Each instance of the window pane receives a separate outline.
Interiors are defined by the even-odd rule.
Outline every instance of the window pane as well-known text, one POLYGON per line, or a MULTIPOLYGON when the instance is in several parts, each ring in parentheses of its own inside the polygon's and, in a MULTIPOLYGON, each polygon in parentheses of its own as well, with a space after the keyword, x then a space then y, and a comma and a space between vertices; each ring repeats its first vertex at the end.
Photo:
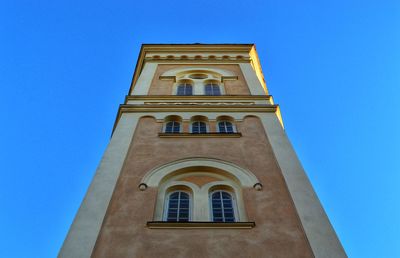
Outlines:
POLYGON ((179 195, 179 192, 176 192, 170 195, 170 199, 178 199, 179 195))
POLYGON ((177 209, 178 207, 178 201, 176 201, 170 200, 169 205, 169 209, 177 209))
POLYGON ((232 195, 227 192, 223 191, 216 191, 218 192, 213 193, 211 197, 212 197, 212 205, 213 221, 218 222, 234 222, 235 220, 233 205, 232 195))
POLYGON ((230 200, 231 199, 231 195, 229 193, 225 192, 221 192, 223 200, 224 199, 229 199, 230 200))
POLYGON ((185 95, 192 95, 192 86, 190 85, 186 85, 185 91, 185 95))
POLYGON ((185 93, 185 86, 183 85, 179 85, 178 88, 177 95, 184 95, 185 93))
POLYGON ((212 95, 212 89, 211 85, 206 85, 205 88, 205 94, 208 95, 212 95))
POLYGON ((214 85, 213 88, 213 95, 218 96, 216 95, 221 95, 219 86, 218 85, 214 85))
POLYGON ((188 194, 183 192, 179 192, 180 194, 180 198, 185 200, 189 200, 189 195, 188 194))
POLYGON ((181 191, 178 191, 171 194, 170 193, 168 204, 167 219, 165 220, 170 221, 189 221, 190 209, 190 198, 189 194, 186 193, 181 191))
POLYGON ((207 129, 206 124, 207 123, 201 122, 196 121, 198 122, 193 122, 192 125, 192 133, 207 133, 207 129))
POLYGON ((181 84, 183 85, 179 85, 177 91, 177 95, 192 95, 192 85, 188 84, 181 84))
POLYGON ((225 127, 222 121, 221 123, 220 121, 219 126, 219 132, 222 133, 226 133, 225 127))
POLYGON ((217 192, 213 194, 212 197, 214 199, 219 200, 220 198, 220 192, 217 192))

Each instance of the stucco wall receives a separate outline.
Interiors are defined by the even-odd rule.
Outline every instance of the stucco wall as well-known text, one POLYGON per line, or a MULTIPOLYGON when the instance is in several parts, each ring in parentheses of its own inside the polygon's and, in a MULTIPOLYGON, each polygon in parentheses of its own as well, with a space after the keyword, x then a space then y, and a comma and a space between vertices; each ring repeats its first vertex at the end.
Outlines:
POLYGON ((283 178, 259 118, 249 117, 242 122, 237 124, 238 129, 244 136, 240 138, 159 138, 157 133, 161 131, 162 123, 156 123, 155 119, 148 117, 140 120, 104 220, 92 257, 313 257, 311 250, 302 228, 283 178), (243 196, 249 221, 256 221, 256 227, 252 229, 150 229, 146 227, 146 221, 152 221, 157 189, 149 188, 145 191, 139 191, 138 185, 145 174, 153 168, 175 160, 190 157, 204 157, 222 159, 236 164, 249 170, 256 175, 264 187, 262 191, 256 191, 252 188, 243 189, 243 196))
MULTIPOLYGON (((236 64, 226 64, 222 65, 214 64, 206 64, 196 65, 194 64, 189 67, 206 67, 210 68, 215 67, 215 68, 224 69, 232 72, 238 76, 238 80, 225 81, 224 83, 225 95, 250 95, 250 92, 240 67, 236 64)), ((159 77, 161 75, 165 72, 172 69, 179 68, 185 68, 189 66, 186 64, 178 64, 174 65, 168 64, 158 64, 156 71, 150 85, 149 95, 172 95, 174 82, 171 80, 160 80, 159 77)))

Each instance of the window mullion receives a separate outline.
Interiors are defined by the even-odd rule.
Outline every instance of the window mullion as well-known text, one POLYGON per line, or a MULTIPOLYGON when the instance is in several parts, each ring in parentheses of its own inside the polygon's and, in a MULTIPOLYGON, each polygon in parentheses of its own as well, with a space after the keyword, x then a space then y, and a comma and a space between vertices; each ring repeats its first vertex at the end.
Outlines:
POLYGON ((223 222, 225 222, 225 213, 224 215, 225 210, 223 200, 222 192, 220 190, 219 194, 220 192, 220 197, 222 210, 222 214, 223 222))
POLYGON ((178 207, 177 212, 177 221, 181 220, 180 219, 180 204, 181 196, 181 192, 179 192, 178 197, 178 204, 177 209, 178 207))

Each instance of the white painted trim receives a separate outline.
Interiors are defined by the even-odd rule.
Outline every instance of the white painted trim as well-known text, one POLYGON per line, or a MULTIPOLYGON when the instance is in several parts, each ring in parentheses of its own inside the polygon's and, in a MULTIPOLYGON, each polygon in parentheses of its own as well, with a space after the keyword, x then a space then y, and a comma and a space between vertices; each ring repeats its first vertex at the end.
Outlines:
MULTIPOLYGON (((165 200, 169 189, 175 186, 184 186, 191 189, 191 196, 193 199, 193 204, 198 192, 198 186, 192 183, 183 181, 169 181, 166 183, 161 185, 158 189, 158 191, 156 203, 155 210, 153 218, 154 218, 154 221, 163 221, 164 217, 165 209, 165 200)), ((190 218, 195 219, 194 214, 198 213, 197 212, 193 206, 192 210, 192 214, 193 213, 190 218)))
POLYGON ((168 188, 165 194, 164 207, 162 218, 162 221, 167 221, 169 205, 169 201, 171 194, 175 193, 176 192, 183 192, 189 195, 189 216, 188 221, 192 221, 193 213, 193 195, 191 192, 184 190, 176 190, 168 191, 168 188))
POLYGON ((215 168, 223 170, 235 177, 240 182, 243 187, 253 187, 255 183, 259 183, 259 181, 255 175, 246 169, 240 167, 232 163, 221 160, 215 159, 197 157, 195 158, 190 158, 178 160, 168 163, 153 169, 147 173, 143 178, 141 182, 151 187, 157 187, 162 179, 167 175, 171 173, 180 169, 199 166, 215 168))
POLYGON ((267 93, 256 74, 256 73, 250 63, 240 63, 239 65, 241 69, 245 79, 250 91, 251 95, 266 95, 267 93))
POLYGON ((158 64, 156 63, 152 63, 146 62, 140 75, 134 87, 133 86, 133 91, 130 95, 147 95, 149 91, 151 83, 154 77, 158 64))
POLYGON ((242 196, 242 190, 238 183, 232 178, 216 173, 198 171, 200 172, 183 172, 173 176, 174 177, 168 177, 164 183, 164 177, 158 186, 158 191, 154 215, 153 217, 154 221, 161 221, 165 219, 167 196, 170 188, 182 186, 189 188, 192 198, 191 221, 211 221, 209 197, 210 191, 213 187, 218 187, 214 190, 220 189, 225 186, 230 188, 235 200, 235 215, 238 222, 247 222, 247 216, 242 196), (193 183, 185 181, 180 181, 181 178, 194 175, 200 175, 218 178, 221 181, 212 181, 200 187, 193 183))
POLYGON ((336 258, 347 257, 345 252, 314 190, 281 124, 276 114, 270 113, 264 113, 259 115, 276 158, 279 165, 303 227, 314 254, 318 258, 336 258))
POLYGON ((97 169, 93 179, 64 242, 58 255, 59 258, 86 258, 91 257, 100 230, 118 178, 121 170, 139 118, 140 114, 123 114, 120 119, 107 148, 97 169))
MULTIPOLYGON (((209 207, 210 213, 209 211, 210 221, 213 221, 214 217, 213 219, 212 199, 212 195, 216 192, 225 192, 229 194, 231 196, 232 206, 235 221, 233 222, 240 222, 240 216, 239 214, 237 202, 236 195, 234 192, 225 190, 226 189, 218 189, 218 188, 211 191, 209 191, 208 197, 209 203, 209 207)), ((224 220, 223 222, 225 222, 224 220)))
POLYGON ((204 67, 195 66, 189 67, 191 66, 188 66, 184 68, 181 67, 172 69, 164 72, 161 76, 176 76, 182 73, 202 73, 200 72, 209 73, 215 73, 219 74, 223 76, 236 76, 233 72, 223 69, 211 67, 204 66, 204 67))

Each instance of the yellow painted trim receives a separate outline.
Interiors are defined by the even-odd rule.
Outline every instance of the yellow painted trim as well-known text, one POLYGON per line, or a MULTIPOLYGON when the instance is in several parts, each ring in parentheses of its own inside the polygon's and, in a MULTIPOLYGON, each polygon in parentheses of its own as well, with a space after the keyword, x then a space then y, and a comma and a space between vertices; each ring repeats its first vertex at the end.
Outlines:
POLYGON ((222 76, 221 78, 221 82, 227 81, 230 80, 238 80, 238 76, 222 76))
POLYGON ((191 112, 189 111, 196 112, 249 112, 276 112, 278 105, 256 105, 258 104, 250 105, 189 105, 184 105, 186 104, 178 105, 169 104, 161 105, 148 104, 146 105, 121 105, 119 111, 122 112, 191 112))
POLYGON ((194 99, 205 100, 220 100, 222 101, 226 99, 231 100, 240 100, 244 99, 249 100, 269 100, 273 97, 270 95, 224 95, 218 96, 196 95, 186 96, 170 95, 129 95, 125 97, 125 103, 132 100, 174 100, 174 102, 178 102, 182 100, 190 100, 194 99))
MULTIPOLYGON (((143 68, 145 61, 145 57, 147 53, 152 52, 170 53, 185 52, 194 52, 198 53, 205 52, 228 53, 241 53, 245 52, 250 53, 255 44, 142 44, 138 57, 130 88, 129 90, 129 94, 131 93, 143 68)), ((224 62, 243 62, 241 61, 250 62, 247 60, 224 60, 224 62)), ((175 60, 173 59, 165 59, 167 63, 175 60)), ((202 59, 198 60, 188 60, 192 62, 195 61, 195 62, 202 61, 202 59)), ((203 61, 211 62, 208 59, 203 61)), ((164 59, 155 60, 156 61, 160 61, 164 59)), ((181 62, 184 60, 179 60, 177 61, 181 62)), ((219 60, 212 60, 213 62, 219 60)))
POLYGON ((159 76, 159 79, 162 80, 174 80, 172 81, 176 82, 176 76, 159 76))

